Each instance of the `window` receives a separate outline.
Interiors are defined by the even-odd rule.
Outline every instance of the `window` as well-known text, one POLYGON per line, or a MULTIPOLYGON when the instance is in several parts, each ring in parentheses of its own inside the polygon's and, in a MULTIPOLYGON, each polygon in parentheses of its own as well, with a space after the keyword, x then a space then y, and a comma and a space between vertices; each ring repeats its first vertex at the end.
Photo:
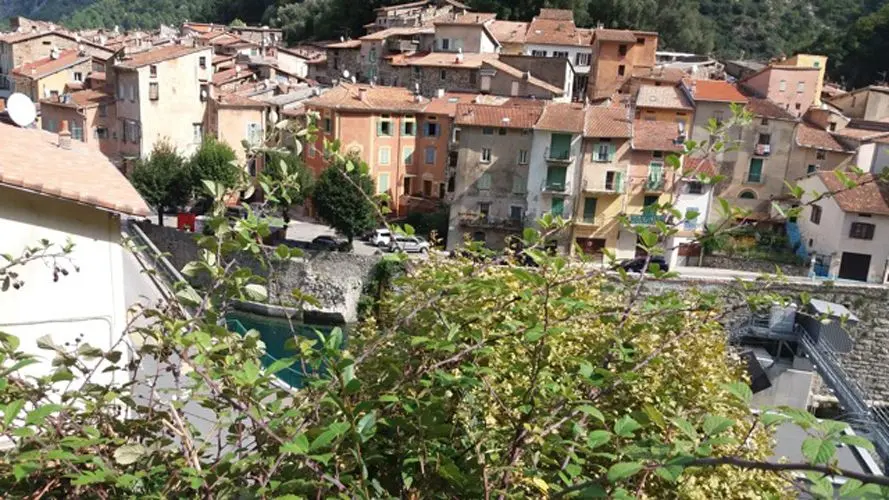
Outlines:
POLYGON ((430 165, 435 164, 436 156, 436 150, 434 146, 429 146, 425 148, 425 164, 430 165))
POLYGON ((149 66, 150 72, 150 77, 155 78, 157 77, 157 66, 155 65, 151 65, 149 66))
POLYGON ((805 88, 805 84, 803 81, 799 81, 797 85, 797 93, 803 93, 805 88))
POLYGON ((810 221, 814 224, 820 224, 822 213, 822 208, 817 205, 812 205, 811 208, 810 221))
POLYGON ((439 73, 440 79, 441 81, 445 81, 447 78, 447 72, 444 70, 440 70, 440 75, 439 73))
POLYGON ((546 189, 553 191, 563 191, 566 189, 567 167, 561 166, 552 166, 547 168, 546 189))
POLYGON ((547 55, 547 51, 543 50, 532 50, 531 55, 537 57, 546 57, 547 55))
POLYGON ((498 129, 498 135, 503 136, 507 135, 507 129, 502 127, 498 129))
POLYGON ((385 193, 389 191, 389 173, 379 173, 377 180, 377 194, 381 194, 385 193))
POLYGON ((201 84, 200 87, 200 101, 205 102, 208 100, 210 93, 210 88, 209 84, 201 84))
POLYGON ((483 135, 493 135, 494 131, 492 127, 483 127, 482 130, 483 135))
POLYGON ((749 190, 745 190, 740 193, 739 196, 740 199, 746 199, 755 200, 756 196, 755 192, 749 190))
POLYGON ((512 194, 524 194, 526 187, 525 179, 520 175, 514 175, 512 179, 512 194))
POLYGON ((247 124, 247 140, 249 144, 254 145, 260 145, 263 141, 263 132, 261 123, 252 122, 247 124))
POLYGON ((619 65, 618 68, 618 76, 624 76, 625 74, 625 65, 619 65))
POLYGON ((155 101, 159 99, 159 90, 158 83, 156 82, 150 82, 149 85, 149 99, 155 101))
POLYGON ((405 147, 403 150, 403 160, 404 164, 408 165, 412 165, 414 161, 413 162, 413 158, 414 148, 410 147, 405 147))
POLYGON ((563 58, 567 59, 569 55, 570 54, 566 51, 554 51, 552 57, 555 58, 563 58))
POLYGON ((390 155, 391 149, 388 147, 381 147, 378 151, 378 163, 381 165, 388 165, 390 162, 390 155))
POLYGON ((207 67, 207 63, 206 58, 205 56, 201 56, 200 58, 199 56, 199 65, 200 69, 206 69, 207 67))
POLYGON ((551 201, 551 212, 553 216, 564 216, 564 198, 560 197, 553 197, 551 201))
POLYGON ((596 214, 597 204, 597 199, 593 197, 584 198, 583 219, 586 222, 593 222, 595 218, 596 214))
POLYGON ((644 45, 646 41, 645 38, 639 37, 641 38, 637 38, 636 43, 642 45, 644 45))
POLYGON ((411 188, 412 186, 412 177, 408 176, 403 177, 403 192, 406 194, 410 195, 412 190, 411 188))
POLYGON ((594 151, 594 161, 601 162, 607 162, 612 161, 614 154, 614 145, 608 142, 598 142, 594 151))
POLYGON ((813 67, 818 68, 820 68, 820 61, 814 61, 813 66, 813 67))
POLYGON ((78 82, 82 82, 83 81, 83 77, 82 72, 74 72, 73 77, 74 81, 78 82))
POLYGON ((769 145, 770 141, 771 135, 767 133, 760 133, 758 136, 757 144, 765 145, 769 145))
POLYGON ((761 124, 762 126, 766 126, 770 123, 769 122, 768 118, 765 118, 765 117, 761 119, 761 124))
POLYGON ((691 194, 698 194, 698 195, 703 193, 703 185, 701 182, 693 181, 688 183, 688 193, 691 194))
POLYGON ((851 227, 849 237, 855 239, 872 240, 874 236, 875 228, 875 224, 855 222, 851 224, 851 227))
POLYGON ((481 162, 486 163, 492 162, 491 161, 491 149, 489 148, 482 148, 481 157, 481 162))
POLYGON ((801 110, 801 103, 795 103, 795 109, 797 110, 801 110))
POLYGON ((98 116, 101 117, 107 117, 107 105, 105 104, 100 104, 98 107, 98 116))
POLYGON ((618 52, 620 56, 624 56, 627 54, 628 50, 628 46, 625 44, 621 44, 618 48, 618 52))
POLYGON ((131 84, 128 88, 129 99, 131 103, 136 101, 136 86, 131 84))
POLYGON ((388 115, 385 115, 378 119, 377 126, 377 136, 385 136, 387 137, 392 135, 392 122, 388 115))
POLYGON ((109 135, 108 133, 108 129, 104 127, 97 127, 95 130, 95 138, 101 140, 108 139, 109 135))
POLYGON ((828 127, 829 131, 836 131, 837 124, 835 123, 837 122, 830 122, 828 127))
POLYGON ((510 219, 514 221, 520 221, 523 219, 524 211, 523 207, 514 205, 510 207, 510 219))
POLYGON ((761 183, 762 181, 763 159, 759 158, 752 158, 750 161, 748 173, 747 178, 747 183, 761 183))
POLYGON ((663 151, 653 151, 652 154, 652 158, 658 159, 662 159, 663 157, 663 151))
POLYGON ((81 122, 77 120, 71 120, 71 138, 79 141, 83 142, 84 138, 83 130, 83 126, 81 122))
POLYGON ((716 121, 717 125, 721 125, 724 120, 724 111, 715 111, 713 114, 712 118, 716 121))
POLYGON ((202 123, 193 123, 193 143, 201 143, 203 139, 203 127, 202 123))
POLYGON ((590 64, 590 60, 591 54, 587 53, 582 53, 578 52, 575 56, 575 66, 587 66, 590 64))
POLYGON ((469 73, 469 84, 474 87, 477 83, 477 72, 473 71, 469 73))
POLYGON ((478 204, 479 210, 478 208, 479 215, 483 218, 487 218, 490 214, 491 203, 489 202, 481 202, 478 204))
POLYGON ((826 158, 826 151, 822 150, 817 150, 816 153, 816 159, 823 160, 826 158))
POLYGON ((486 172, 481 174, 478 179, 476 185, 479 190, 489 190, 491 187, 491 174, 486 172))
POLYGON ((450 39, 446 38, 442 38, 441 40, 440 38, 440 45, 442 50, 445 51, 450 50, 450 39))
POLYGON ((416 132, 416 123, 413 121, 402 121, 402 136, 415 136, 416 132))
POLYGON ((809 164, 807 167, 807 172, 806 170, 807 175, 810 175, 816 173, 819 169, 818 165, 814 164, 809 164))
POLYGON ((425 124, 425 137, 435 137, 439 136, 440 132, 440 126, 437 122, 427 121, 425 124))
POLYGON ((605 189, 609 191, 614 191, 618 192, 622 191, 622 172, 610 171, 606 172, 605 185, 605 189))
POLYGON ((518 160, 518 164, 523 165, 524 165, 528 164, 529 160, 529 151, 527 150, 519 150, 518 160))
POLYGON ((325 133, 330 133, 332 130, 332 122, 331 118, 324 118, 322 124, 323 122, 323 129, 325 133))
POLYGON ((786 80, 781 79, 779 83, 779 90, 780 92, 784 92, 786 89, 786 80))

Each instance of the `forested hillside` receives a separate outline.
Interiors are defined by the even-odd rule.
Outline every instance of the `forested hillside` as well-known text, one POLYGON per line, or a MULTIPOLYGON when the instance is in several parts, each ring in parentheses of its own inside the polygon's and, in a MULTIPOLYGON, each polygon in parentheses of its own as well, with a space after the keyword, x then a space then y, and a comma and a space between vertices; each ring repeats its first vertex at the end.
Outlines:
MULTIPOLYGON (((468 0, 474 10, 497 12, 500 19, 528 20, 542 7, 572 8, 579 26, 594 26, 600 22, 609 27, 629 27, 658 31, 661 35, 661 48, 714 54, 722 57, 765 58, 802 51, 826 53, 831 59, 831 76, 849 85, 862 85, 886 77, 879 72, 889 70, 889 0, 476 0, 468 0)), ((284 28, 289 40, 327 39, 363 35, 363 25, 372 19, 375 7, 396 2, 387 0, 0 0, 0 15, 18 14, 60 21, 75 28, 120 26, 125 29, 177 23, 185 19, 226 23, 237 17, 251 23, 266 23, 284 28)))

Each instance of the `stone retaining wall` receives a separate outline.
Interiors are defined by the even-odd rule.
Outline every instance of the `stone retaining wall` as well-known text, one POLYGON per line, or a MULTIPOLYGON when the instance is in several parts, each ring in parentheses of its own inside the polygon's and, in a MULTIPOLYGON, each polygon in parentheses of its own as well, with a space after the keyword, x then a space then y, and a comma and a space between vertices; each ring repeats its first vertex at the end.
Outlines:
MULTIPOLYGON (((263 268, 255 258, 246 255, 237 259, 244 265, 252 269, 254 273, 267 279, 271 300, 289 298, 291 290, 298 289, 319 301, 320 308, 305 307, 325 313, 339 315, 345 323, 357 322, 357 304, 364 285, 373 267, 380 258, 376 256, 361 256, 349 253, 303 250, 305 257, 292 259, 286 264, 277 263, 272 270, 263 268)), ((198 254, 197 235, 168 227, 162 227, 147 223, 140 223, 140 227, 161 252, 167 253, 172 264, 181 270, 187 263, 196 259, 198 254)), ((198 287, 202 284, 199 278, 193 283, 198 287)))
POLYGON ((782 264, 764 260, 752 259, 748 259, 743 257, 720 255, 705 255, 703 259, 702 267, 729 269, 751 272, 762 273, 775 273, 776 266, 781 269, 782 273, 787 276, 807 276, 809 272, 809 267, 789 264, 782 264))

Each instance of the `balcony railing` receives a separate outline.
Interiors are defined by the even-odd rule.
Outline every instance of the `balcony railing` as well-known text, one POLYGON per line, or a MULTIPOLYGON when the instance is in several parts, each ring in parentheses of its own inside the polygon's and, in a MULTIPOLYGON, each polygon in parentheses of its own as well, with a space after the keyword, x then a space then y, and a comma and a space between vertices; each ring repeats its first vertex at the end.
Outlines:
POLYGON ((642 214, 632 214, 629 216, 629 220, 632 225, 655 225, 659 221, 665 222, 667 217, 653 213, 644 213, 642 214))
POLYGON ((521 230, 524 226, 524 218, 500 218, 473 212, 465 212, 460 214, 460 224, 466 227, 486 228, 515 230, 521 230))
POLYGON ((550 148, 545 148, 545 157, 546 161, 556 163, 569 163, 573 161, 573 157, 571 153, 570 149, 560 149, 554 150, 550 148))
POLYGON ((569 183, 567 180, 563 181, 551 181, 547 179, 544 179, 543 184, 541 190, 545 192, 559 193, 563 193, 569 190, 569 183))
POLYGON ((645 190, 649 192, 659 192, 664 190, 665 186, 665 178, 662 176, 648 176, 645 181, 645 190))
POLYGON ((591 226, 603 226, 605 222, 605 217, 600 215, 596 216, 589 217, 584 215, 575 219, 575 223, 580 225, 591 226))
POLYGON ((758 156, 769 156, 771 151, 770 150, 770 144, 756 144, 754 150, 754 154, 758 156))

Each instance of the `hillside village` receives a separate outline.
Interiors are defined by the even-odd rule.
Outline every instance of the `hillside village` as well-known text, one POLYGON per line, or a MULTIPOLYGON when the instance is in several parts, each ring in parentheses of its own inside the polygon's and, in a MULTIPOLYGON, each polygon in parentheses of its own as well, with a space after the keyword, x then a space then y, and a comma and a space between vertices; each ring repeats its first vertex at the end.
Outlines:
MULTIPOLYGON (((466 236, 496 250, 547 212, 570 220, 570 227, 550 243, 561 252, 600 255, 606 248, 622 260, 638 254, 636 234, 622 229, 623 215, 635 226, 658 223, 645 207, 670 201, 682 213, 701 214, 683 223, 666 261, 672 265, 696 265, 702 249, 692 241, 708 226, 724 219, 717 197, 743 209, 742 222, 786 232, 793 252, 818 276, 884 283, 889 257, 889 200, 886 187, 871 181, 847 196, 824 200, 795 220, 786 220, 772 204, 789 199, 788 183, 799 182, 809 190, 824 190, 835 181, 830 171, 856 165, 871 175, 889 165, 889 87, 879 85, 845 90, 825 81, 826 57, 806 54, 768 61, 717 61, 701 55, 658 51, 658 33, 627 29, 577 28, 571 10, 543 9, 529 22, 501 21, 493 13, 473 12, 456 0, 422 0, 379 9, 363 37, 285 47, 281 31, 270 27, 236 27, 190 22, 149 32, 90 31, 72 32, 51 23, 14 18, 11 32, 0 35, 0 101, 15 92, 27 95, 39 108, 37 128, 67 135, 101 152, 125 175, 161 141, 168 141, 184 155, 192 154, 208 134, 234 147, 241 162, 247 162, 241 143, 258 144, 277 120, 318 116, 319 137, 304 153, 306 163, 317 175, 327 166, 320 151, 324 140, 339 139, 345 152, 358 154, 369 166, 378 193, 388 193, 394 218, 449 207, 448 250, 458 247, 466 236), (711 139, 711 126, 731 119, 734 105, 752 114, 751 123, 727 131, 730 148, 707 156, 692 154, 674 169, 670 158, 692 141, 700 145, 711 139)), ((262 172, 261 159, 250 159, 249 172, 262 172)))

